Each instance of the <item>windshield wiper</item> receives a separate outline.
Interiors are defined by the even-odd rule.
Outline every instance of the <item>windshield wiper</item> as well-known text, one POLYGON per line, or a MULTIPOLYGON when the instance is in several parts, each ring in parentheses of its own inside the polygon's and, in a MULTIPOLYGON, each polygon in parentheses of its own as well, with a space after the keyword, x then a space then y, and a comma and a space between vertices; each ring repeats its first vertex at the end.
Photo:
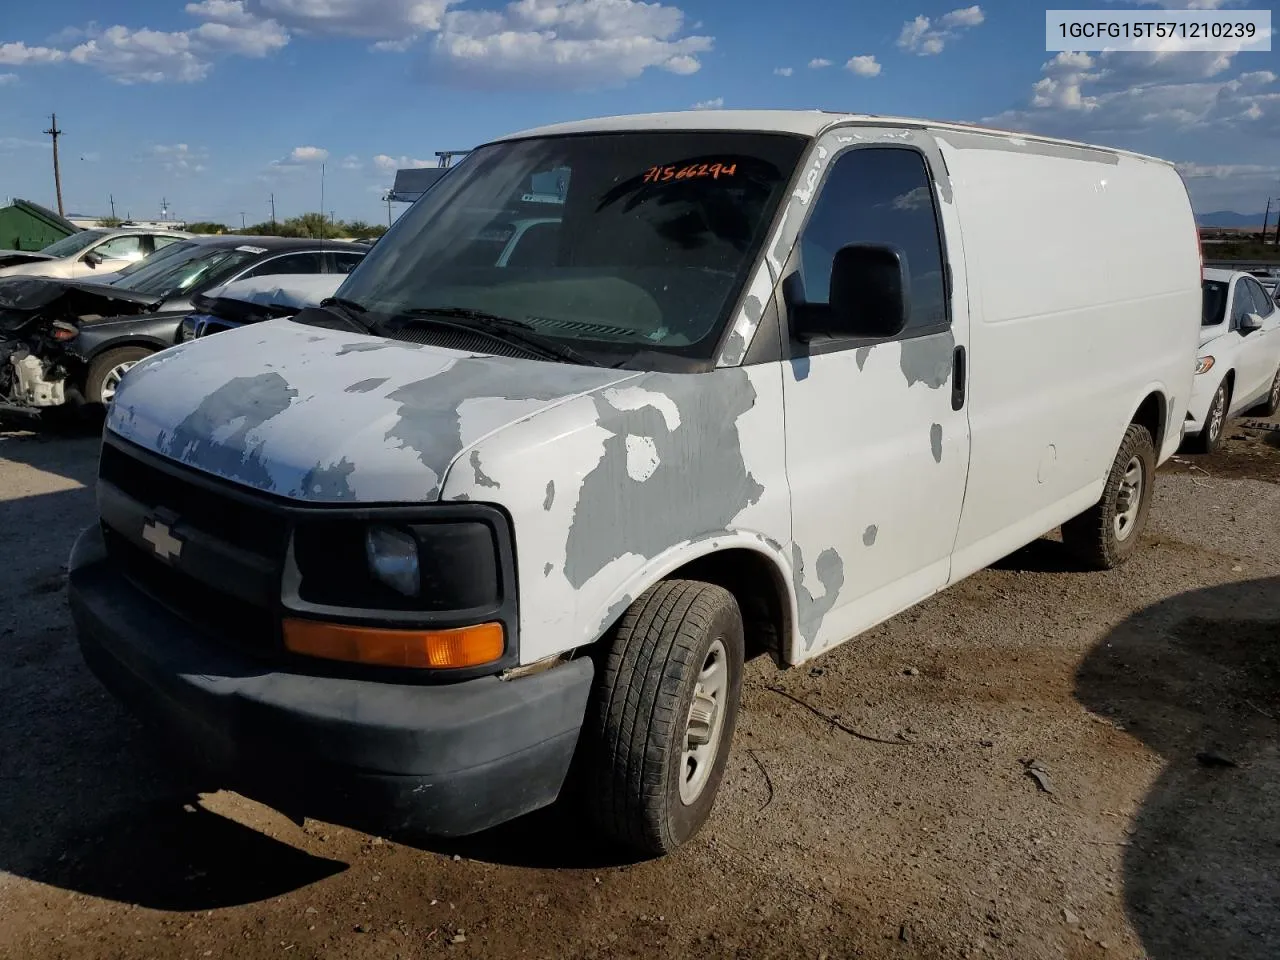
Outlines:
POLYGON ((472 308, 445 306, 417 308, 404 311, 396 316, 449 328, 481 333, 501 342, 515 342, 548 356, 582 365, 601 366, 600 362, 589 358, 552 338, 536 333, 531 323, 472 308))
POLYGON ((376 333, 376 321, 367 317, 368 309, 362 304, 353 300, 337 297, 329 297, 320 301, 318 305, 321 309, 326 309, 356 324, 363 329, 370 333, 376 333))

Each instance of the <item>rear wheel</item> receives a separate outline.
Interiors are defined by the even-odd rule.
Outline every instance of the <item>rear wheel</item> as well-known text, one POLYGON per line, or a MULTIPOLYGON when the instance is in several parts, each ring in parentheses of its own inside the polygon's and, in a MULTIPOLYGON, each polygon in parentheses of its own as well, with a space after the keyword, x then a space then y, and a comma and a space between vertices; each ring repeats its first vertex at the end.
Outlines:
POLYGON ((1221 444, 1225 426, 1230 395, 1230 386, 1224 379, 1215 393, 1200 433, 1194 437, 1191 446, 1197 452, 1209 454, 1218 450, 1221 444))
POLYGON ((108 350, 99 356, 90 364, 86 377, 84 393, 88 403, 109 406, 124 375, 133 365, 155 352, 149 348, 138 346, 130 346, 108 350))
POLYGON ((1087 564, 1096 569, 1111 569, 1126 561, 1136 548, 1145 525, 1154 488, 1156 457, 1154 441, 1149 430, 1138 424, 1130 424, 1108 475, 1101 499, 1093 507, 1063 525, 1063 541, 1087 564))
POLYGON ((736 722, 744 658, 743 624, 736 599, 722 587, 691 580, 663 580, 636 600, 605 641, 583 743, 587 752, 586 803, 597 829, 608 838, 650 857, 665 854, 691 838, 709 817, 723 773, 736 722))
POLYGON ((1280 412, 1280 370, 1278 370, 1272 382, 1268 396, 1259 409, 1260 414, 1265 417, 1271 417, 1280 412))

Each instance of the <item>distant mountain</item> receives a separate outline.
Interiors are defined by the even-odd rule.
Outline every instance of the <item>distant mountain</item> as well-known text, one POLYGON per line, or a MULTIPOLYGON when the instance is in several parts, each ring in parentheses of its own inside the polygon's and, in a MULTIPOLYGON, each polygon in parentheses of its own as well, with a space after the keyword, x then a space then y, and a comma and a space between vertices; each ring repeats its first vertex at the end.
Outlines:
MULTIPOLYGON (((1201 227, 1260 228, 1263 223, 1264 214, 1260 212, 1253 214, 1243 214, 1233 211, 1215 211, 1196 215, 1196 221, 1201 227)), ((1271 225, 1276 221, 1274 216, 1270 218, 1271 225)))

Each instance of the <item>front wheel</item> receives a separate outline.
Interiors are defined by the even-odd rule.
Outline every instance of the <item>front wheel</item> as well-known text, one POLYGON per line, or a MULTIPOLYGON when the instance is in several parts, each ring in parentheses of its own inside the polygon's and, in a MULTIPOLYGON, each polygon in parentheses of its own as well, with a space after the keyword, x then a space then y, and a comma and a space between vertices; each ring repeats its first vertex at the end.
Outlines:
POLYGON ((1200 433, 1195 437, 1191 445, 1196 452, 1208 454, 1216 452, 1220 447, 1226 422, 1230 393, 1229 384, 1224 380, 1216 390, 1200 433))
POLYGON ((1096 569, 1111 569, 1120 565, 1134 552, 1145 525, 1154 489, 1156 462, 1155 445, 1150 430, 1138 424, 1130 424, 1114 460, 1098 504, 1063 525, 1063 540, 1086 564, 1096 569))
POLYGON ((587 803, 592 820, 603 835, 649 857, 668 853, 692 837, 707 820, 722 778, 736 722, 744 661, 744 638, 741 614, 734 596, 721 587, 698 581, 672 579, 661 582, 636 599, 604 642, 583 745, 587 753, 587 803))
POLYGON ((93 360, 89 367, 86 377, 84 393, 88 403, 109 406, 124 375, 131 367, 141 360, 151 355, 154 351, 145 347, 131 346, 108 350, 93 360))

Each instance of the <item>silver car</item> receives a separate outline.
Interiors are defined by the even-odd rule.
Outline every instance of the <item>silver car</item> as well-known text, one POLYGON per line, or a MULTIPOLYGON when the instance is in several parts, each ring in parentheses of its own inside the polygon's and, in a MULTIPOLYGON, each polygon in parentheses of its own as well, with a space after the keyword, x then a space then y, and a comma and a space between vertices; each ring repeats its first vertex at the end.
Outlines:
POLYGON ((15 276, 34 276, 84 280, 115 273, 192 234, 179 231, 132 228, 93 228, 74 233, 36 252, 14 252, 0 251, 0 277, 15 276))

